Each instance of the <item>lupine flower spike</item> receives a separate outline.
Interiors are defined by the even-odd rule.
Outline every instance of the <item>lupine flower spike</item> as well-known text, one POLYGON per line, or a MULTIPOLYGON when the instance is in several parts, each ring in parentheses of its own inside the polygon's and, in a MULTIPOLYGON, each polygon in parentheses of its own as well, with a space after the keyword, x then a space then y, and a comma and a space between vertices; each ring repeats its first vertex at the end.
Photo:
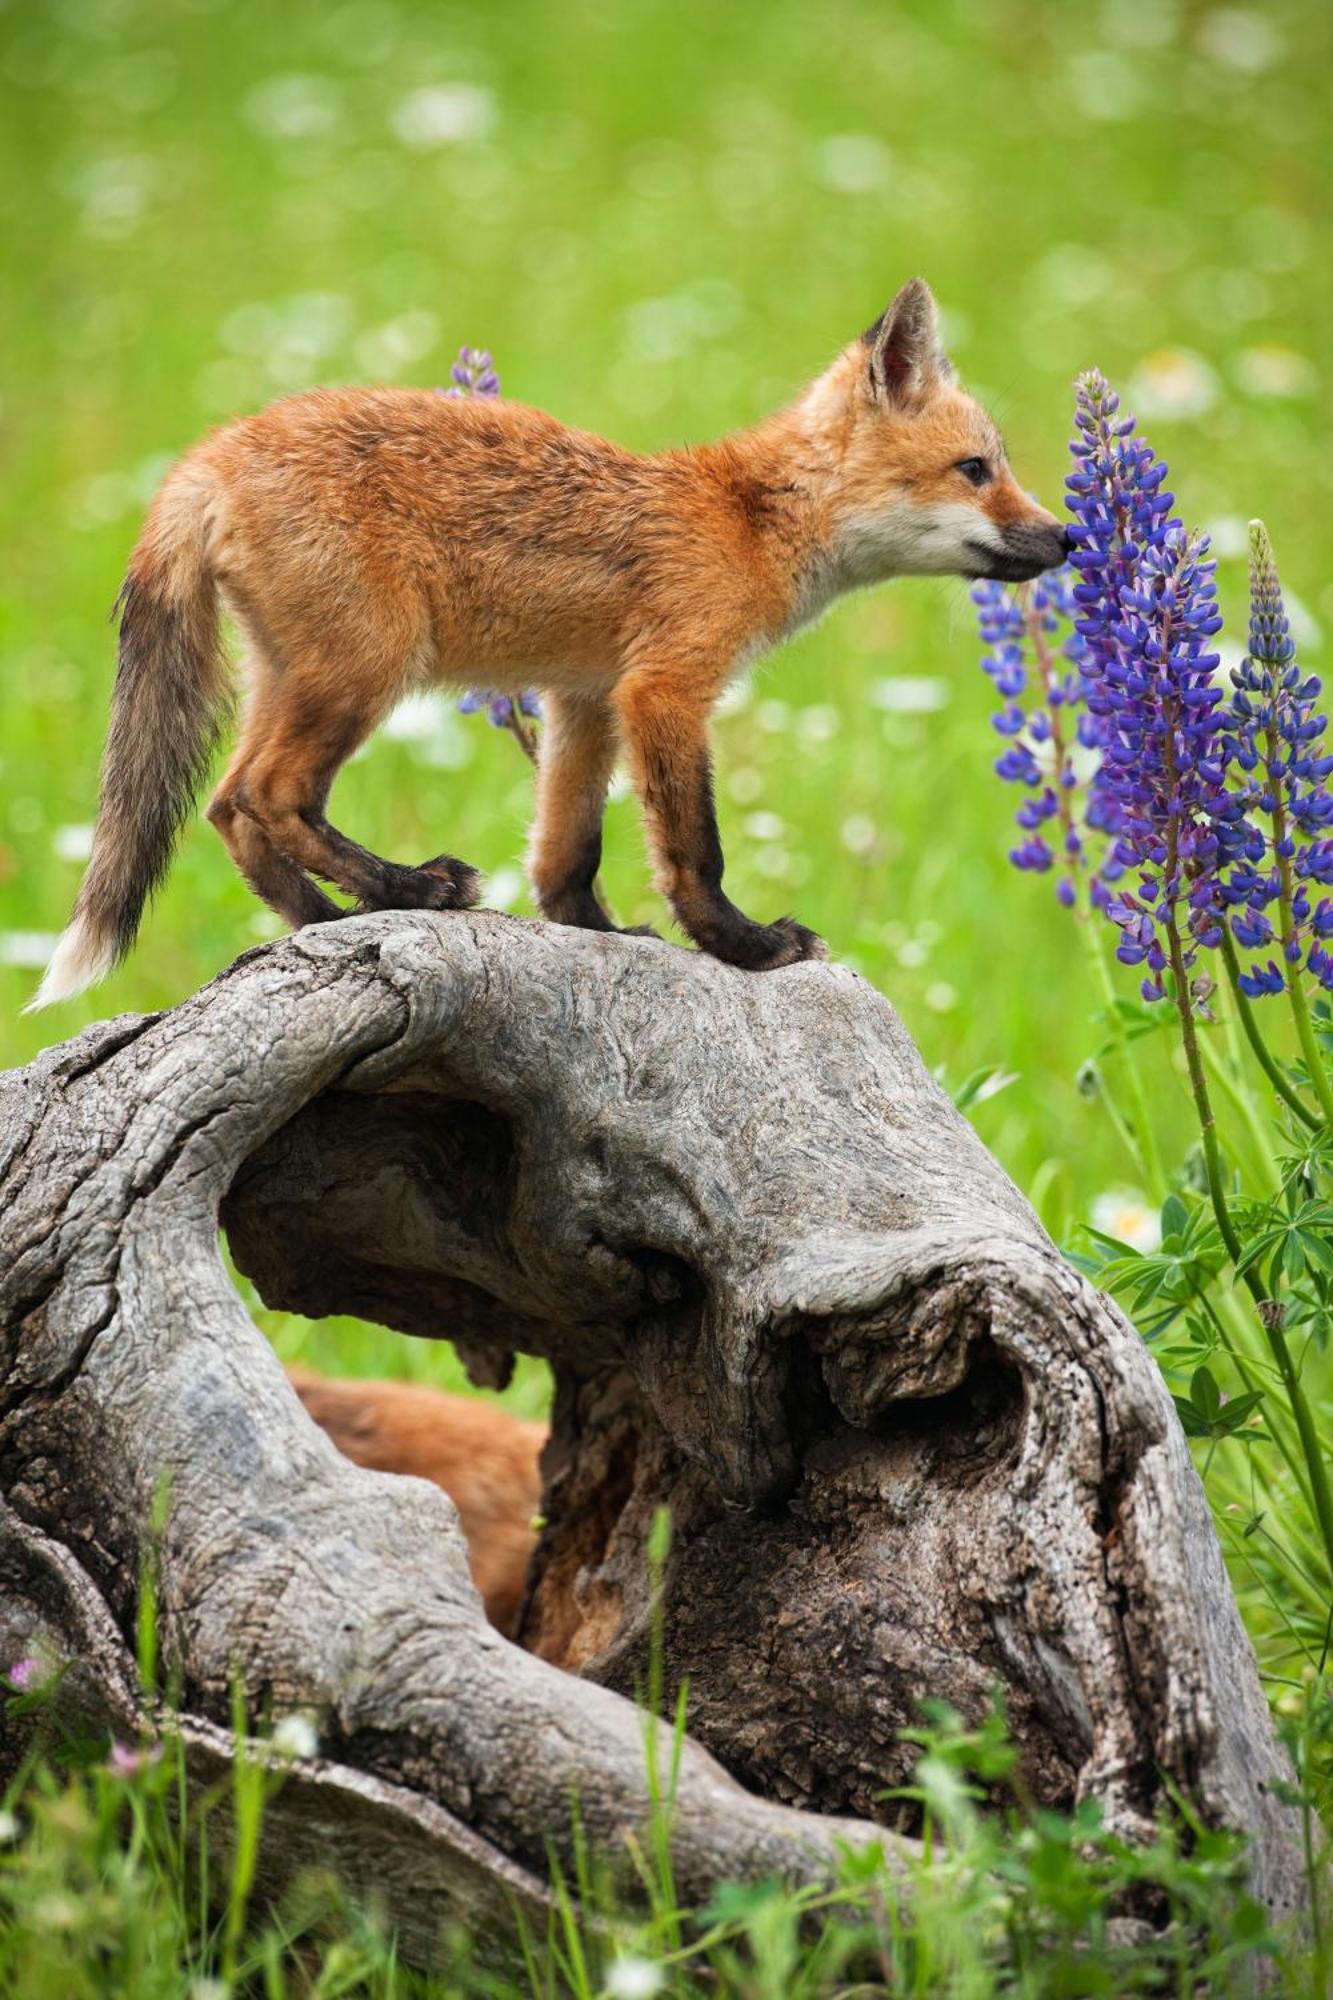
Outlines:
POLYGON ((1253 831, 1247 851, 1231 870, 1225 891, 1233 936, 1247 953, 1269 952, 1238 977, 1243 992, 1252 999, 1283 991, 1305 967, 1325 990, 1333 990, 1333 901, 1319 892, 1333 883, 1333 798, 1325 783, 1333 767, 1333 757, 1322 753, 1326 716, 1315 711, 1322 684, 1299 669, 1268 536, 1261 521, 1250 527, 1251 604, 1248 653, 1232 676, 1234 691, 1227 715, 1226 750, 1241 781, 1237 793, 1262 827, 1253 831))
POLYGON ((1071 562, 1081 578, 1073 593, 1079 612, 1075 627, 1087 646, 1086 699, 1101 732, 1100 787, 1119 815, 1112 853, 1131 880, 1106 902, 1107 914, 1122 932, 1116 956, 1124 963, 1145 966, 1141 989, 1146 1000, 1161 999, 1169 959, 1188 977, 1200 948, 1220 944, 1223 901, 1220 873, 1251 838, 1241 801, 1228 791, 1220 690, 1213 679, 1220 658, 1210 647, 1221 625, 1207 538, 1188 536, 1165 489, 1166 469, 1119 411, 1118 397, 1095 370, 1077 384, 1075 469, 1067 481, 1074 522, 1071 562))
POLYGON ((1225 703, 1211 644, 1221 626, 1206 539, 1187 535, 1166 485, 1167 473, 1098 371, 1079 378, 1068 492, 1075 544, 1068 565, 1017 593, 990 582, 974 589, 986 652, 982 663, 1005 703, 992 722, 1007 744, 995 771, 1030 792, 1016 816, 1025 837, 1009 854, 1020 869, 1058 872, 1057 895, 1072 907, 1082 882, 1119 929, 1118 959, 1144 969, 1141 991, 1149 1001, 1163 997, 1170 932, 1179 936, 1183 970, 1192 973, 1200 949, 1223 946, 1242 993, 1250 1000, 1289 989, 1302 969, 1333 992, 1333 897, 1319 893, 1333 887, 1333 756, 1324 754, 1325 716, 1315 710, 1321 683, 1299 671, 1266 531, 1252 523, 1250 648, 1225 703), (1232 940, 1250 957, 1249 970, 1236 968, 1232 940))
MULTIPOLYGON (((537 760, 537 735, 526 723, 540 718, 540 704, 536 691, 529 689, 517 694, 487 689, 473 689, 464 694, 457 704, 460 713, 469 714, 485 711, 492 726, 509 731, 532 762, 537 760)), ((497 397, 501 394, 500 381, 489 351, 463 346, 451 369, 451 385, 440 392, 450 398, 497 397)))
POLYGON ((1254 818, 1245 854, 1232 869, 1225 887, 1232 938, 1248 952, 1270 951, 1243 971, 1231 941, 1227 941, 1228 968, 1240 990, 1239 1009, 1250 1041, 1280 1095, 1307 1125, 1320 1122, 1267 1055, 1247 1002, 1286 990, 1305 1062, 1307 1080, 1318 1099, 1323 1121, 1333 1126, 1333 1088, 1313 1026, 1302 974, 1308 974, 1326 992, 1333 990, 1333 902, 1321 892, 1333 882, 1333 798, 1327 784, 1333 760, 1325 751, 1326 716, 1315 711, 1321 688, 1318 678, 1301 675, 1267 533, 1261 521, 1250 525, 1250 620, 1248 653, 1232 676, 1234 691, 1228 714, 1228 749, 1241 794, 1254 818))

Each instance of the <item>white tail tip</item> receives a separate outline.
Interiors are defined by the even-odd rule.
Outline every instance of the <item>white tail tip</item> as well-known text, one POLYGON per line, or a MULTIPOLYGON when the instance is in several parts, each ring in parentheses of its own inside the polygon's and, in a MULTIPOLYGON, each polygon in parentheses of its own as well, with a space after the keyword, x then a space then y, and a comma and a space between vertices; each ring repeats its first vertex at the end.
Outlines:
POLYGON ((76 917, 60 937, 36 993, 23 1012, 33 1012, 69 999, 106 976, 115 963, 114 945, 109 941, 99 939, 90 931, 85 917, 76 917))

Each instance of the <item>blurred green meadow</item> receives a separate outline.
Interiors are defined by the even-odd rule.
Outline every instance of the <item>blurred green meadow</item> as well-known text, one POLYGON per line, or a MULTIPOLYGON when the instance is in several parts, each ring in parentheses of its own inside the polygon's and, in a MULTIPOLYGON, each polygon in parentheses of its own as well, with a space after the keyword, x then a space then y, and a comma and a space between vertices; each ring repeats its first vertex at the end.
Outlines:
MULTIPOLYGON (((1233 651, 1243 632, 1243 522, 1268 519, 1307 663, 1318 672, 1333 596, 1324 561, 1333 477, 1321 396, 1333 269, 1327 84, 1331 15, 1314 0, 1241 8, 1127 0, 1079 9, 1027 0, 840 0, 823 8, 760 0, 499 0, 491 7, 388 0, 12 0, 1 6, 0 542, 0 1062, 15 1063, 102 1014, 172 1005, 275 927, 197 818, 130 961, 106 986, 51 1015, 18 1015, 71 904, 87 849, 115 650, 108 617, 145 505, 170 458, 217 421, 319 381, 443 382, 460 342, 489 345, 508 393, 647 449, 740 426, 790 395, 916 271, 935 285, 959 371, 999 414, 1019 477, 1059 504, 1074 373, 1099 363, 1167 455, 1186 518, 1214 530, 1233 651)), ((719 793, 732 894, 759 917, 793 909, 893 999, 932 1065, 955 1087, 980 1070, 1013 1080, 970 1107, 981 1132, 1058 1233, 1134 1179, 1109 1123, 1076 1079, 1101 1039, 1077 930, 1046 881, 1010 869, 1012 794, 990 774, 996 746, 965 585, 916 580, 854 598, 761 667, 718 722, 719 793)), ((334 818, 379 852, 407 859, 447 846, 487 870, 494 904, 530 910, 519 868, 531 775, 512 740, 439 700, 411 701, 338 782, 334 818)), ((604 882, 624 921, 658 921, 632 799, 611 803, 604 882)), ((329 1365, 450 1372, 445 1353, 346 1328, 310 1341, 293 1326, 284 1338, 329 1365)), ((1170 1157, 1184 1149, 1187 1107, 1163 1045, 1154 1104, 1170 1157)))

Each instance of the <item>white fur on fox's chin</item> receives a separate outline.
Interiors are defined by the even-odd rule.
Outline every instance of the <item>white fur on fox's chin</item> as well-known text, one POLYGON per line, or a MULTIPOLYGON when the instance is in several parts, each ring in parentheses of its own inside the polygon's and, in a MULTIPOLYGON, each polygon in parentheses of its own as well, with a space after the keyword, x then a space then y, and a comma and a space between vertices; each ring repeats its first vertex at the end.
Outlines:
POLYGON ((979 510, 966 504, 943 502, 921 507, 909 501, 899 501, 877 508, 870 508, 845 516, 837 531, 837 556, 844 580, 858 586, 906 575, 954 574, 963 566, 978 545, 1000 555, 1004 548, 1002 536, 979 510))
POLYGON ((69 999, 107 975, 114 963, 114 946, 93 936, 85 918, 79 916, 69 925, 58 940, 37 992, 24 1008, 26 1014, 69 999))

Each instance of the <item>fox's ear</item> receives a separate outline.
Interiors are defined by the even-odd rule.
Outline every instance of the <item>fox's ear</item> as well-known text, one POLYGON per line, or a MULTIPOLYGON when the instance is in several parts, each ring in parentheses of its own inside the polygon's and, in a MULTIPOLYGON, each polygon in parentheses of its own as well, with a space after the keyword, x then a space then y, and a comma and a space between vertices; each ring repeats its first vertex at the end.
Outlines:
POLYGON ((872 390, 879 397, 908 406, 924 397, 940 378, 948 379, 953 371, 940 349, 937 309, 933 294, 924 279, 914 278, 904 285, 879 320, 862 337, 869 350, 869 377, 872 390))

